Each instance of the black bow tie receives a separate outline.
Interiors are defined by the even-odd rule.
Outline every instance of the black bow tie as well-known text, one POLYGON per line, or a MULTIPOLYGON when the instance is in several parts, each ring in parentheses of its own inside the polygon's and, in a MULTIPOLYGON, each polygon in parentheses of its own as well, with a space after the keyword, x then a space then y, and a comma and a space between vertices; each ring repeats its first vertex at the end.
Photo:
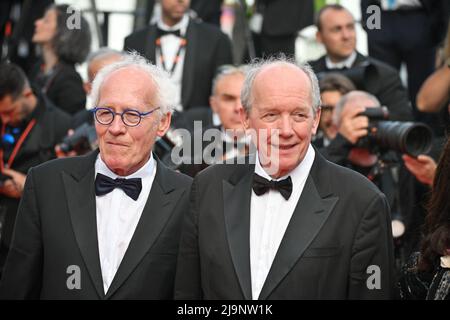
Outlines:
POLYGON ((170 34, 174 35, 178 37, 181 37, 181 33, 180 30, 165 30, 158 28, 157 29, 157 37, 159 38, 164 36, 170 34))
POLYGON ((271 189, 278 190, 283 197, 288 200, 292 192, 292 180, 290 176, 285 179, 280 181, 276 181, 272 180, 270 181, 260 176, 255 173, 253 179, 253 183, 252 187, 255 194, 259 196, 265 193, 271 189))
POLYGON ((102 174, 98 173, 95 180, 95 192, 97 196, 105 195, 112 191, 116 188, 120 188, 131 198, 136 201, 137 200, 142 189, 142 185, 141 178, 130 178, 132 179, 119 178, 113 179, 109 177, 102 174))

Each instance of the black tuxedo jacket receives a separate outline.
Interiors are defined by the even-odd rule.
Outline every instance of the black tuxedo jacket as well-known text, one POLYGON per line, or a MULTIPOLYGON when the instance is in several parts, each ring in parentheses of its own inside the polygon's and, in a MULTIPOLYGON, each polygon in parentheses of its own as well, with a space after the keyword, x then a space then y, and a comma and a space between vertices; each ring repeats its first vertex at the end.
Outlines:
POLYGON ((314 1, 310 0, 295 1, 289 0, 257 0, 258 11, 262 11, 264 19, 263 18, 262 32, 264 35, 273 36, 283 36, 296 34, 300 30, 314 23, 314 1))
MULTIPOLYGON (((364 299, 391 298, 393 278, 393 245, 391 233, 389 208, 385 198, 374 185, 357 173, 328 162, 316 151, 315 160, 296 208, 293 214, 258 299, 364 299), (370 266, 380 267, 379 289, 370 290, 366 283, 372 271, 370 266)), ((239 165, 218 165, 209 167, 197 175, 192 185, 190 214, 186 218, 180 247, 175 288, 175 299, 252 299, 250 257, 250 209, 254 164, 239 165)))
MULTIPOLYGON (((381 104, 388 107, 390 115, 389 120, 398 121, 413 121, 412 110, 406 90, 402 84, 399 76, 397 70, 386 64, 376 59, 370 57, 366 57, 358 53, 352 68, 342 73, 348 76, 354 83, 357 89, 366 91, 376 96, 379 100, 381 104)), ((336 70, 331 70, 327 68, 324 55, 317 60, 309 62, 312 67, 319 78, 328 72, 336 72, 336 70)))
MULTIPOLYGON (((211 93, 212 80, 218 67, 224 64, 232 64, 231 43, 227 36, 223 33, 215 26, 190 20, 186 33, 187 44, 183 69, 181 102, 185 110, 194 107, 209 105, 209 97, 211 93)), ((156 63, 155 55, 157 31, 157 25, 152 25, 144 29, 137 31, 126 37, 124 45, 124 50, 135 50, 144 56, 153 63, 156 63)))
POLYGON ((148 200, 121 264, 107 293, 104 293, 98 248, 94 183, 95 170, 94 165, 98 150, 85 156, 55 160, 31 169, 27 178, 24 195, 20 205, 12 244, 0 286, 0 298, 8 299, 173 299, 173 288, 182 217, 188 205, 188 195, 191 182, 190 177, 168 170, 158 159, 156 174, 148 200), (80 271, 81 288, 69 290, 67 284, 72 273, 67 273, 69 266, 78 266, 80 271))

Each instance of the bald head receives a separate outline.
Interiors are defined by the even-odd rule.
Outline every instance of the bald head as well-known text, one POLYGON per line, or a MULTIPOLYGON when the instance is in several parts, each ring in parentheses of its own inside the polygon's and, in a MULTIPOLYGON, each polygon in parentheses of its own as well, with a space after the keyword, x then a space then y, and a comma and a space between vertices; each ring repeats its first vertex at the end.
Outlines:
POLYGON ((254 99, 254 94, 265 90, 269 90, 275 94, 282 89, 287 89, 286 87, 293 84, 292 89, 284 92, 296 93, 294 87, 306 89, 313 112, 316 113, 320 105, 320 93, 317 78, 311 68, 308 64, 297 64, 293 61, 284 57, 278 58, 271 58, 267 60, 259 60, 252 63, 249 67, 241 94, 242 105, 247 113, 251 110, 254 99))

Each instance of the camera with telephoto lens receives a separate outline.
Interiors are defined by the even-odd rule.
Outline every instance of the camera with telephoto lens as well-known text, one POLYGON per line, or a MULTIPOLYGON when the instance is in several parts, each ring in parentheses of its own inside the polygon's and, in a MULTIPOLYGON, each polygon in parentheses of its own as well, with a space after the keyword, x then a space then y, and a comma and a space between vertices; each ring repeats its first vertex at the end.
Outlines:
POLYGON ((392 150, 415 157, 421 154, 425 154, 429 152, 432 146, 432 131, 427 125, 417 122, 388 121, 389 114, 388 109, 384 106, 378 107, 368 107, 362 112, 357 115, 369 117, 368 135, 360 139, 357 143, 357 147, 369 149, 374 153, 392 150))
POLYGON ((71 135, 67 135, 59 146, 64 153, 67 153, 71 151, 76 151, 78 155, 84 154, 96 148, 97 137, 96 132, 94 126, 87 123, 84 124, 75 129, 74 133, 71 135))

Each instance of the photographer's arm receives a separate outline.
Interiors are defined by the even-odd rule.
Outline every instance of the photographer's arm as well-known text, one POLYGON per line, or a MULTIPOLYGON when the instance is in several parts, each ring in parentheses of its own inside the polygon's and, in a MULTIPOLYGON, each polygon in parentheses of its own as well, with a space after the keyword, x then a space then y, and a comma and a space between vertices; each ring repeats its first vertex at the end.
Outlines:
POLYGON ((408 155, 403 155, 403 159, 406 167, 421 183, 431 186, 433 183, 434 178, 437 165, 435 161, 430 157, 426 155, 420 155, 416 158, 412 157, 408 155))
POLYGON ((11 179, 6 180, 0 188, 0 193, 10 198, 14 198, 19 199, 22 195, 26 179, 26 175, 20 172, 10 169, 5 168, 2 173, 11 176, 11 179))
POLYGON ((417 95, 416 101, 417 107, 421 112, 438 112, 443 105, 449 100, 450 88, 450 68, 447 64, 437 70, 430 76, 426 80, 423 84, 417 95))

